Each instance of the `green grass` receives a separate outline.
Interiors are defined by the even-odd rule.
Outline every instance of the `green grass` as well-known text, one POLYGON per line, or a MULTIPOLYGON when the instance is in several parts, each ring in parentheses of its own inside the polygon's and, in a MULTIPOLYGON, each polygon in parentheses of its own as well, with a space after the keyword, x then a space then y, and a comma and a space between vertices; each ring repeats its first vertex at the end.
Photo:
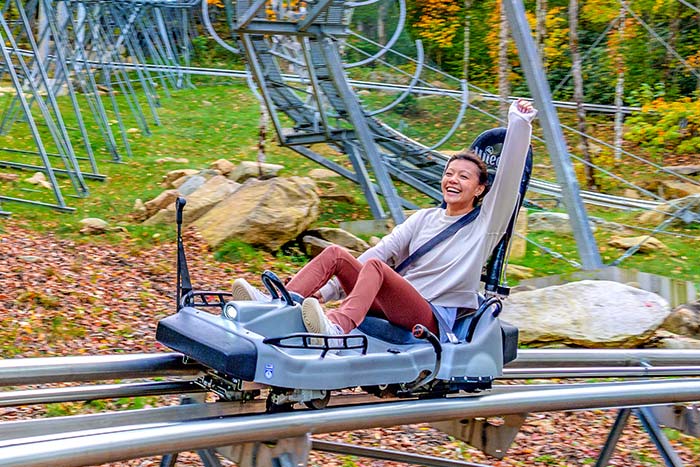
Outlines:
MULTIPOLYGON (((95 151, 99 172, 107 177, 105 182, 88 181, 89 195, 83 198, 71 197, 74 191, 68 179, 60 179, 63 195, 76 212, 66 213, 22 203, 3 203, 3 209, 13 212, 13 221, 36 231, 49 231, 84 242, 90 241, 121 242, 128 237, 132 248, 138 249, 153 243, 174 241, 173 225, 144 226, 132 217, 135 200, 149 201, 165 189, 159 184, 168 171, 184 168, 204 169, 217 159, 224 158, 236 163, 245 160, 255 160, 257 154, 259 105, 243 82, 216 82, 206 78, 194 89, 170 90, 169 95, 161 91, 157 113, 162 125, 155 125, 149 115, 150 137, 139 130, 128 133, 132 156, 128 158, 121 143, 122 162, 114 163, 94 123, 89 122, 90 137, 95 151), (117 229, 98 237, 81 235, 79 221, 88 217, 99 217, 117 229), (158 162, 167 157, 176 159, 185 158, 188 162, 158 162)), ((440 139, 451 126, 458 111, 457 100, 441 97, 424 97, 411 99, 409 111, 389 113, 380 117, 394 127, 403 126, 408 135, 429 145, 440 139)), ((624 261, 622 267, 693 281, 700 282, 700 254, 691 237, 657 235, 673 253, 640 253, 624 261)), ((331 186, 320 186, 321 191, 350 194, 353 201, 322 202, 317 226, 336 226, 343 221, 372 218, 361 190, 351 182, 342 178, 334 178, 331 186)), ((274 142, 274 128, 268 129, 267 162, 283 164, 282 176, 304 175, 318 165, 274 142)), ((554 258, 529 244, 527 257, 513 262, 533 269, 537 276, 568 273, 575 269, 569 262, 554 258)), ((444 149, 462 149, 479 133, 498 124, 474 110, 469 110, 464 122, 444 149)), ((51 190, 37 188, 24 182, 32 172, 1 169, 19 174, 20 181, 0 183, 4 195, 52 202, 51 190)), ((572 236, 533 231, 528 237, 571 260, 578 260, 576 242, 572 236)), ((233 263, 245 262, 253 269, 261 267, 262 261, 254 250, 229 241, 215 253, 218 260, 233 263)), ((32 149, 33 144, 22 121, 17 121, 5 138, 5 147, 32 149)), ((610 221, 636 226, 636 214, 595 208, 588 213, 610 221)), ((595 234, 604 263, 610 263, 624 252, 607 246, 607 242, 613 233, 600 230, 595 234)), ((554 179, 544 147, 535 141, 536 177, 554 179)), ((306 260, 297 252, 285 252, 275 258, 281 269, 291 271, 306 260)), ((363 94, 362 99, 368 107, 379 108, 397 97, 372 92, 363 94)), ((399 183, 398 192, 422 207, 433 206, 432 200, 399 183)), ((347 167, 352 167, 345 156, 324 145, 312 149, 347 167)), ((40 164, 38 157, 2 152, 3 159, 40 164)), ((76 136, 76 125, 66 99, 61 99, 67 126, 76 136)), ((678 234, 700 236, 700 226, 673 229, 678 234)), ((137 128, 138 124, 128 112, 123 112, 126 128, 137 128)), ((497 109, 493 103, 479 102, 479 107, 497 115, 497 109)), ((118 96, 121 110, 128 109, 122 96, 118 96)), ((77 156, 85 156, 85 149, 76 146, 77 156)), ((629 235, 643 235, 640 230, 629 235)))

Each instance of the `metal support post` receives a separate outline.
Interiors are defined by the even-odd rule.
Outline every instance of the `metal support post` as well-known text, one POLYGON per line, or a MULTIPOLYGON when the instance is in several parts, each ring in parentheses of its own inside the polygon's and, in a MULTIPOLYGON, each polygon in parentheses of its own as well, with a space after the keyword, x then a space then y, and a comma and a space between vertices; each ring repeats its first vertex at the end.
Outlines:
MULTIPOLYGON (((221 463, 216 456, 216 453, 211 449, 201 449, 196 451, 202 462, 205 467, 222 467, 221 463)), ((180 397, 180 405, 196 404, 205 402, 206 394, 185 394, 180 397)), ((175 467, 179 454, 180 453, 170 453, 162 456, 161 460, 160 467, 175 467)))
POLYGON ((653 413, 652 408, 646 407, 638 407, 636 408, 625 408, 620 410, 614 424, 598 459, 595 467, 606 467, 609 463, 616 445, 627 422, 631 413, 634 413, 638 418, 654 443, 659 453, 668 467, 683 467, 683 463, 666 436, 661 429, 653 413))
POLYGON ((539 111, 540 123, 543 129, 546 144, 552 160, 562 192, 562 198, 569 214, 580 257, 584 268, 589 270, 601 268, 602 264, 599 251, 590 226, 587 215, 579 194, 580 189, 576 178, 560 124, 553 102, 542 62, 538 54, 526 16, 522 0, 504 0, 503 3, 517 48, 529 88, 539 111))
POLYGON ((645 429, 656 446, 659 453, 668 467, 683 467, 683 463, 659 425, 652 411, 649 407, 642 407, 634 409, 634 413, 639 419, 645 429))
POLYGON ((609 465, 609 461, 613 453, 618 441, 631 413, 631 409, 625 408, 620 410, 597 461, 595 467, 605 467, 609 465))
POLYGON ((375 188, 371 182, 370 178, 365 165, 356 148, 351 142, 345 142, 344 149, 350 160, 355 171, 357 181, 358 181, 363 191, 370 208, 373 217, 377 219, 386 217, 382 206, 377 195, 375 188))
POLYGON ((387 170, 384 166, 374 139, 371 133, 361 107, 354 93, 351 89, 345 77, 343 68, 336 45, 331 39, 326 38, 321 43, 332 80, 347 109, 349 121, 353 126, 361 146, 365 152, 386 202, 392 217, 397 224, 401 223, 405 218, 402 210, 400 201, 387 170))

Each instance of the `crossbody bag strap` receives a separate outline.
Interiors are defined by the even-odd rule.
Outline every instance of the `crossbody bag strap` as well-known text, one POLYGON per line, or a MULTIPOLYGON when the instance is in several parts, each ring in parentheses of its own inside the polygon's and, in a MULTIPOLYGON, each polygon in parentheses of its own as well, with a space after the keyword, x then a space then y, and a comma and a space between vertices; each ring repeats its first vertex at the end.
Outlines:
POLYGON ((481 206, 477 206, 473 210, 461 217, 417 249, 396 267, 393 269, 399 274, 411 264, 431 250, 437 245, 446 239, 452 236, 462 228, 473 221, 479 214, 481 206))

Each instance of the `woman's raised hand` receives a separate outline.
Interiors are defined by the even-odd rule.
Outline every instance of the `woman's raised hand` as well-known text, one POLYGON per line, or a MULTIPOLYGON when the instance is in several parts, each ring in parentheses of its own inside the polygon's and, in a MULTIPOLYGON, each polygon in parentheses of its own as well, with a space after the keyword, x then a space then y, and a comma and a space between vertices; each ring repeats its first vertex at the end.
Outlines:
POLYGON ((524 99, 519 99, 516 101, 516 105, 517 109, 522 113, 527 114, 529 114, 535 111, 533 104, 531 102, 524 99))

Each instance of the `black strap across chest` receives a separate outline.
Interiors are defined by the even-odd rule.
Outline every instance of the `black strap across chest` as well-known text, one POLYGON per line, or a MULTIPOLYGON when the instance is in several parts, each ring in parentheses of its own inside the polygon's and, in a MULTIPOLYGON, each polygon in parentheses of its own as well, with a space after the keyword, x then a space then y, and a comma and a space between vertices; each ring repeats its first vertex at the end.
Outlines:
POLYGON ((473 221, 479 214, 481 206, 478 206, 447 227, 432 238, 422 245, 396 267, 393 269, 400 274, 411 264, 431 250, 437 245, 452 236, 462 228, 473 221))

